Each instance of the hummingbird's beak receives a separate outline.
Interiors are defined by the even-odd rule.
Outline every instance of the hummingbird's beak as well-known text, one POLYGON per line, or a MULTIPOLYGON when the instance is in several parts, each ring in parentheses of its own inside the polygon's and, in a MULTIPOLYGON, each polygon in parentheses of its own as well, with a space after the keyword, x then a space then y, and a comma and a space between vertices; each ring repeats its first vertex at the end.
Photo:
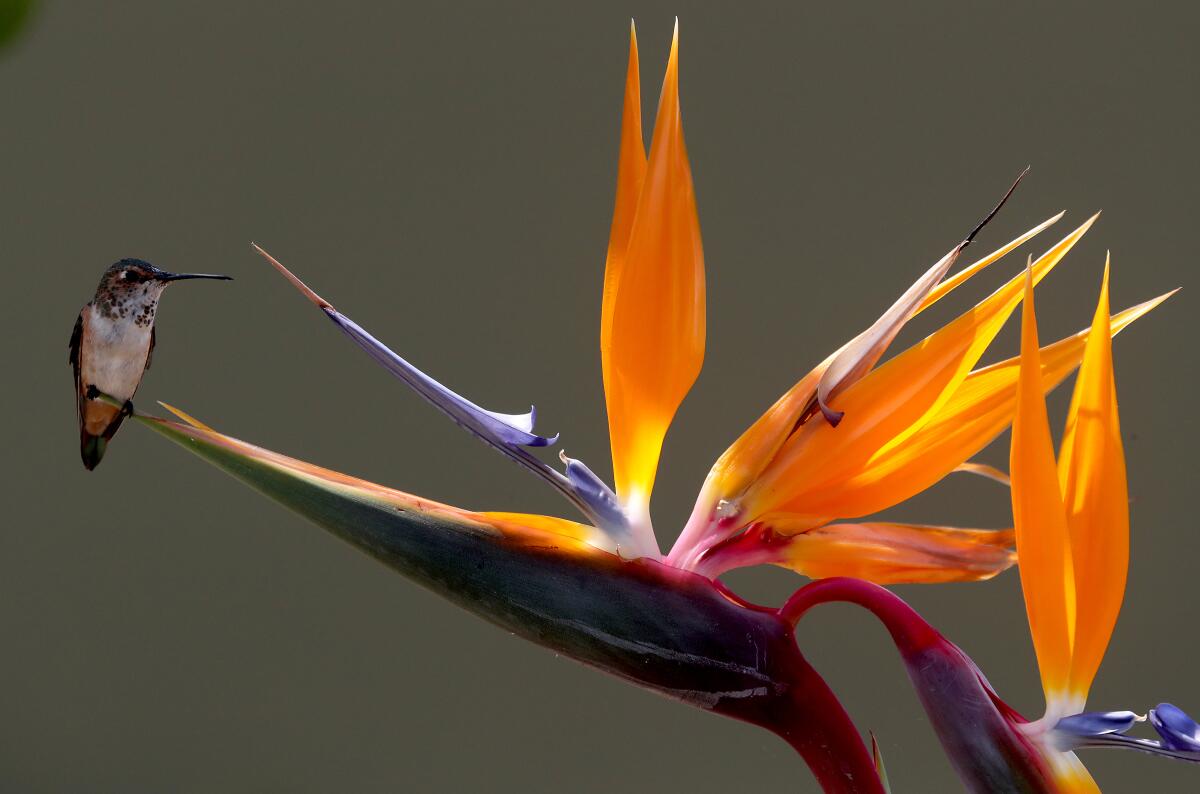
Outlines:
POLYGON ((167 282, 172 281, 188 279, 232 280, 232 277, 226 275, 212 274, 187 273, 177 274, 164 272, 156 277, 158 280, 167 282))

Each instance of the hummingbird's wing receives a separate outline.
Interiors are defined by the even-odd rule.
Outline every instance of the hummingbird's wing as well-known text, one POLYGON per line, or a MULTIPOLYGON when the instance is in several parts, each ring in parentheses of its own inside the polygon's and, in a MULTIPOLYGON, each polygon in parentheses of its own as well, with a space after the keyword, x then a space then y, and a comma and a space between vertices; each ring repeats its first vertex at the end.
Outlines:
POLYGON ((69 362, 72 366, 76 393, 77 414, 80 432, 81 456, 87 470, 93 470, 103 457, 107 443, 120 425, 123 415, 110 406, 103 403, 90 401, 86 395, 86 387, 83 381, 83 337, 90 303, 83 307, 75 324, 69 344, 69 362), (88 432, 88 412, 107 418, 107 426, 100 436, 88 432))
POLYGON ((156 326, 152 326, 149 345, 147 352, 147 356, 144 368, 144 371, 150 368, 155 347, 156 341, 156 326))
POLYGON ((80 351, 82 339, 84 316, 84 310, 81 310, 75 323, 69 343, 69 356, 68 360, 73 369, 74 378, 77 401, 77 412, 82 424, 83 402, 84 397, 81 376, 80 351))

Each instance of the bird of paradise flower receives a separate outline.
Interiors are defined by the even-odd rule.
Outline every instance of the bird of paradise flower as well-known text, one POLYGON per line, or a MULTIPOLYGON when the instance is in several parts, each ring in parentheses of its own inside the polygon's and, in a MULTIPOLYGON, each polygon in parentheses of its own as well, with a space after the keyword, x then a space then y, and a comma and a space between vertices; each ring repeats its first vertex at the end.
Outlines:
POLYGON ((139 415, 138 420, 410 577, 500 626, 583 662, 704 709, 766 727, 792 744, 827 791, 882 792, 885 779, 844 710, 794 642, 794 624, 815 604, 838 599, 861 603, 887 624, 959 776, 974 790, 1072 791, 1094 786, 1072 752, 1082 746, 1124 746, 1192 760, 1200 759, 1200 729, 1180 710, 1163 704, 1150 714, 1160 741, 1126 736, 1138 717, 1128 712, 1080 713, 1117 614, 1127 561, 1128 525, 1109 339, 1165 299, 1165 295, 1109 316, 1106 286, 1090 329, 1039 348, 1033 324, 1032 291, 1096 221, 1091 217, 973 308, 883 364, 879 362, 905 323, 1062 218, 1058 214, 947 278, 983 222, 923 274, 877 321, 818 365, 775 402, 714 464, 677 543, 664 555, 652 530, 650 501, 664 435, 702 365, 705 331, 704 265, 692 178, 683 138, 678 89, 678 33, 675 29, 648 156, 642 138, 637 40, 631 28, 617 184, 601 308, 601 356, 615 486, 611 488, 582 462, 561 454, 561 471, 533 453, 558 441, 534 432, 534 413, 506 414, 485 410, 411 365, 259 248, 261 254, 360 348, 462 427, 551 485, 582 513, 586 524, 545 515, 464 511, 319 467, 227 437, 168 405, 183 423, 139 415), (1045 719, 1027 723, 997 697, 970 659, 879 584, 985 580, 1015 563, 1017 556, 1049 706, 1045 719), (954 471, 976 472, 1007 482, 1006 475, 969 459, 1014 422, 1012 470, 1015 530, 981 530, 861 520, 918 494, 954 471), (750 604, 726 589, 717 577, 731 569, 767 563, 816 578, 779 609, 750 604), (1048 447, 1043 398, 1082 362, 1057 473, 1048 447), (977 362, 1021 301, 1027 306, 1021 356, 978 369, 977 362))

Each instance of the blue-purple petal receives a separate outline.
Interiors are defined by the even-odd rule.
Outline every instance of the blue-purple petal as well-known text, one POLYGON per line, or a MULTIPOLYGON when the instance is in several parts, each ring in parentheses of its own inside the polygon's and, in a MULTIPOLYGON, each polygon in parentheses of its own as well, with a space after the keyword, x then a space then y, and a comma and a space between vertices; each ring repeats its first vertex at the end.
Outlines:
POLYGON ((1123 734, 1143 718, 1131 711, 1110 711, 1108 712, 1088 712, 1072 715, 1061 719, 1055 726, 1055 730, 1072 734, 1078 736, 1096 736, 1108 734, 1123 734))
POLYGON ((322 309, 336 325, 380 364, 462 427, 543 478, 557 489, 583 513, 593 525, 612 534, 618 540, 628 528, 628 521, 615 495, 604 482, 580 461, 561 456, 566 466, 566 477, 526 451, 525 447, 545 447, 556 443, 560 436, 545 437, 532 432, 536 416, 535 408, 524 414, 503 414, 484 409, 446 387, 408 362, 352 320, 329 305, 322 309))
POLYGON ((1161 737, 1161 741, 1131 736, 1124 733, 1138 719, 1130 712, 1114 712, 1073 715, 1058 722, 1054 730, 1060 740, 1061 749, 1114 748, 1134 750, 1158 756, 1200 764, 1200 726, 1185 713, 1171 704, 1161 704, 1148 713, 1148 720, 1161 737))
POLYGON ((555 443, 559 436, 545 437, 532 432, 536 414, 534 407, 527 414, 502 414, 484 409, 446 387, 408 362, 352 320, 326 304, 322 309, 337 326, 377 362, 462 427, 554 486, 598 528, 611 531, 626 528, 628 523, 613 493, 593 472, 580 462, 564 458, 567 468, 566 477, 528 452, 527 447, 545 447, 555 443))
POLYGON ((524 414, 504 414, 486 410, 446 387, 408 362, 352 320, 331 307, 325 307, 324 311, 336 325, 380 364, 457 423, 489 442, 517 446, 540 447, 552 444, 558 437, 547 438, 533 433, 534 410, 524 414))
POLYGON ((1163 745, 1174 750, 1194 752, 1200 752, 1200 725, 1181 709, 1169 703, 1161 703, 1149 712, 1149 721, 1162 738, 1163 745))
POLYGON ((547 437, 534 433, 535 409, 523 414, 507 414, 486 410, 446 387, 408 362, 348 317, 338 311, 261 247, 252 245, 260 254, 311 302, 319 308, 353 341, 377 362, 462 427, 507 457, 540 477, 554 487, 583 513, 597 527, 613 537, 614 545, 628 529, 628 522, 611 491, 591 470, 577 461, 564 460, 568 465, 568 474, 561 473, 533 455, 528 448, 550 446, 558 440, 558 435, 547 437))
POLYGON ((614 492, 583 462, 569 457, 564 452, 560 452, 559 457, 565 465, 566 476, 575 491, 591 508, 591 515, 600 528, 612 530, 626 530, 628 524, 625 514, 614 492))

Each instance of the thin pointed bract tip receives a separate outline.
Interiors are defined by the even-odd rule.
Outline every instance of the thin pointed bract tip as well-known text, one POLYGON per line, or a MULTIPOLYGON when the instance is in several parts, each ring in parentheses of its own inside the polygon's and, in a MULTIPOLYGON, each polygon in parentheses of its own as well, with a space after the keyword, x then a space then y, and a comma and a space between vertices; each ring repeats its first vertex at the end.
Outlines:
POLYGON ((1027 167, 1019 174, 1010 187, 993 209, 974 228, 966 237, 959 248, 964 248, 968 246, 979 232, 995 217, 1011 196, 1017 187, 1029 171, 1029 166, 1025 166, 1027 167))
POLYGON ((332 304, 322 298, 258 244, 251 242, 252 248, 262 256, 295 287, 316 306, 323 309, 333 309, 332 304))
POLYGON ((203 423, 184 411, 163 401, 159 400, 157 403, 165 409, 189 425, 195 428, 212 432, 218 432, 209 426, 203 423))

